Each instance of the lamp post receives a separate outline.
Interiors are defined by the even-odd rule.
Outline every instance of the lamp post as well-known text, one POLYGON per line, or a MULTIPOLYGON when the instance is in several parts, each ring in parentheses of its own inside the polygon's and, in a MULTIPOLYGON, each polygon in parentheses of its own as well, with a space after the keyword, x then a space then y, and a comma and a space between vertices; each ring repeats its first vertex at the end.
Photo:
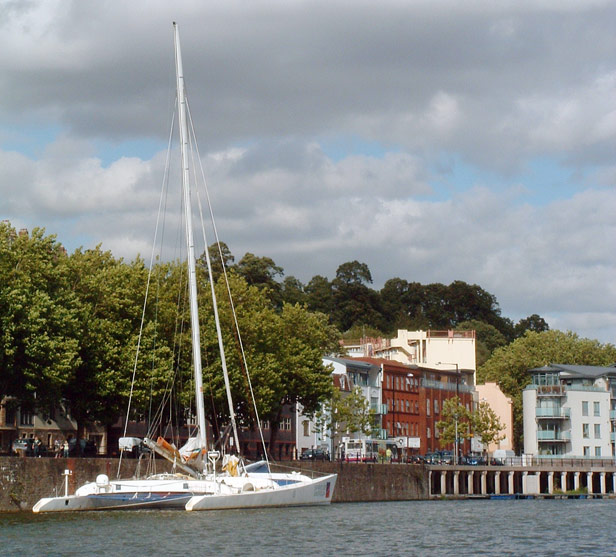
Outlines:
MULTIPOLYGON (((454 465, 458 465, 458 452, 459 448, 458 429, 458 412, 457 409, 454 415, 455 423, 454 459, 454 465)), ((437 365, 451 365, 455 366, 456 378, 456 393, 457 403, 461 404, 459 396, 459 384, 460 374, 459 367, 457 363, 437 362, 437 365)))

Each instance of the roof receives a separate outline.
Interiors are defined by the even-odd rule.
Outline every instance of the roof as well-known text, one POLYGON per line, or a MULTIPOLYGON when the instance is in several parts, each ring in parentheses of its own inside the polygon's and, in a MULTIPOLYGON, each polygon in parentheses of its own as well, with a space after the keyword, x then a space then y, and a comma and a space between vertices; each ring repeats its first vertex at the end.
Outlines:
POLYGON ((608 375, 616 377, 616 365, 606 366, 567 365, 565 364, 550 364, 541 367, 528 370, 529 373, 546 372, 561 373, 565 376, 572 377, 580 377, 595 378, 608 375))
POLYGON ((348 368, 352 368, 357 371, 362 371, 368 373, 375 368, 380 367, 372 363, 359 360, 355 359, 343 358, 331 357, 329 356, 324 358, 324 359, 343 365, 348 368))

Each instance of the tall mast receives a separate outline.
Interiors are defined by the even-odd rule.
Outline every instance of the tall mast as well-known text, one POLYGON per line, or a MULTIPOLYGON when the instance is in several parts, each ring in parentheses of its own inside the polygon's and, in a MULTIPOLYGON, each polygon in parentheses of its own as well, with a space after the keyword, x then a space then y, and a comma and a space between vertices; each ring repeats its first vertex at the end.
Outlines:
POLYGON ((185 218, 188 264, 189 295, 190 305, 194 375, 198 429, 198 438, 201 447, 206 447, 206 426, 203 394, 199 318, 197 296, 195 251, 193 238, 189 167, 188 160, 188 130, 186 112, 186 100, 178 25, 173 22, 176 68, 177 92, 179 115, 179 129, 182 170, 182 183, 185 218))

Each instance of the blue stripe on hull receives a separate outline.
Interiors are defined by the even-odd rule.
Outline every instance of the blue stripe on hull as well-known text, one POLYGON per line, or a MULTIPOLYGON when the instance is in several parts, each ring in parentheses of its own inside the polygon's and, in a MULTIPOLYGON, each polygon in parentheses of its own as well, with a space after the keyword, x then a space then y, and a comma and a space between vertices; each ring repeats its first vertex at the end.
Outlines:
POLYGON ((132 509, 136 510, 149 508, 156 509, 175 509, 184 510, 186 502, 192 497, 192 493, 167 493, 163 494, 155 493, 141 493, 143 492, 129 493, 117 493, 90 495, 87 498, 93 501, 93 509, 103 510, 116 509, 132 509))

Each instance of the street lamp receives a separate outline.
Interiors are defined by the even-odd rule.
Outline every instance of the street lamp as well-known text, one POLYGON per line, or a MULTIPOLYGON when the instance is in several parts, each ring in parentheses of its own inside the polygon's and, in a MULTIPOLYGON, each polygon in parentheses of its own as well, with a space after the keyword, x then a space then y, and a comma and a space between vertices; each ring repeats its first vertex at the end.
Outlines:
MULTIPOLYGON (((455 451, 454 456, 454 465, 458 465, 458 452, 459 448, 458 429, 458 412, 457 409, 454 415, 455 423, 455 438, 454 447, 455 451)), ((455 366, 456 374, 456 391, 457 403, 461 405, 459 394, 459 384, 460 374, 459 367, 457 363, 437 362, 437 365, 451 365, 455 366)))

